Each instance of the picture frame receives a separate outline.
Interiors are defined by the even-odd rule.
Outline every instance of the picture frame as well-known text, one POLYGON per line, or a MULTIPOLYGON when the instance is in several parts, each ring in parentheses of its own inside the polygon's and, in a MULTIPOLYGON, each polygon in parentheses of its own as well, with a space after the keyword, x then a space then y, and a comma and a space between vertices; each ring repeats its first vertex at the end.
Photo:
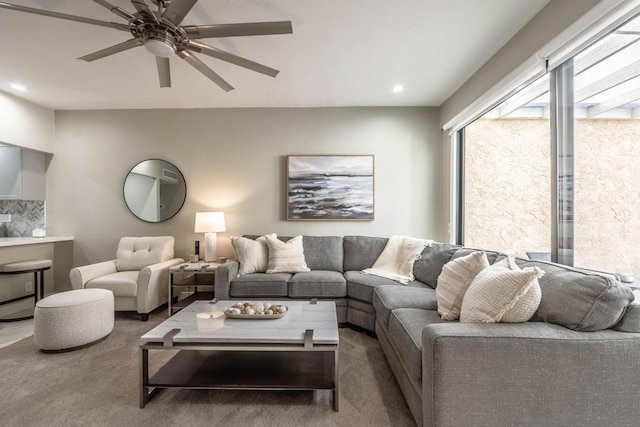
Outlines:
POLYGON ((374 155, 288 155, 287 160, 287 220, 374 220, 375 206, 375 159, 374 155))

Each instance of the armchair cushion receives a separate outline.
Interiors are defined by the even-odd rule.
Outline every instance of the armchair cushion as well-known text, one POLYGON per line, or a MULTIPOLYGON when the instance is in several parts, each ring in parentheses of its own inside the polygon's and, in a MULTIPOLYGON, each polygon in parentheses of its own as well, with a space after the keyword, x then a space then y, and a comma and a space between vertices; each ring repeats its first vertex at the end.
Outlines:
POLYGON ((112 291, 115 297, 137 297, 137 286, 139 271, 122 271, 95 278, 86 283, 85 288, 94 288, 107 289, 112 291))
POLYGON ((147 266, 172 259, 174 255, 174 236, 156 236, 154 237, 124 237, 120 240, 117 251, 117 267, 118 271, 137 271, 147 266))

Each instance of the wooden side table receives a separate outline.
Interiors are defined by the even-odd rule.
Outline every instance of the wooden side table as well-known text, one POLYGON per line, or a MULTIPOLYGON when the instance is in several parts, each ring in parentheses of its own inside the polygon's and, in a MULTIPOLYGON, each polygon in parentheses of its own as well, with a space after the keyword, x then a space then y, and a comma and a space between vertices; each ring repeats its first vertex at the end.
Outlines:
POLYGON ((215 272, 220 263, 212 262, 200 262, 196 263, 186 263, 170 267, 169 289, 168 302, 168 313, 170 317, 177 311, 187 306, 197 300, 211 299, 215 298, 215 272), (181 300, 177 299, 181 292, 190 292, 189 296, 181 300))

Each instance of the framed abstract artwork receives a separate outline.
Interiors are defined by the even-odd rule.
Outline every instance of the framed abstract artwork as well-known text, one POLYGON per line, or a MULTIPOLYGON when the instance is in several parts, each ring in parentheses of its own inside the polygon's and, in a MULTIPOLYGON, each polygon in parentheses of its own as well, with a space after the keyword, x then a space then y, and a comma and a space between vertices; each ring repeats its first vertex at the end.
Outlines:
POLYGON ((287 166, 287 220, 374 220, 374 155, 293 155, 288 157, 287 166))

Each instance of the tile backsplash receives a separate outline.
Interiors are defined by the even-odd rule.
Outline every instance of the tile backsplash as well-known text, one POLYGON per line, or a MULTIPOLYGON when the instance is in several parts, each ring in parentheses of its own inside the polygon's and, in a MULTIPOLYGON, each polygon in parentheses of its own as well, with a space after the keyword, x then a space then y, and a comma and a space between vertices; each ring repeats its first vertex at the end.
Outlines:
POLYGON ((45 201, 19 200, 0 200, 0 214, 11 214, 11 222, 0 224, 0 237, 31 237, 33 229, 40 228, 45 228, 45 201))

